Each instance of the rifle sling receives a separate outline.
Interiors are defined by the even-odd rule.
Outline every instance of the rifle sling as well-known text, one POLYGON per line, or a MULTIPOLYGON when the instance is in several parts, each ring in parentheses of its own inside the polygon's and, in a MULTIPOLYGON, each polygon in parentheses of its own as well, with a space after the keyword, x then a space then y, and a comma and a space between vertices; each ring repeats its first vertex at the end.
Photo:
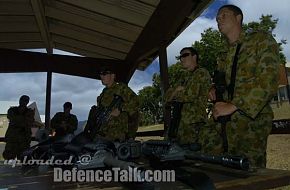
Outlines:
MULTIPOLYGON (((237 68, 238 56, 241 46, 241 44, 239 43, 236 48, 235 54, 234 57, 231 71, 230 84, 228 86, 228 99, 231 100, 233 99, 234 90, 235 86, 235 82, 236 78, 237 68)), ((221 123, 221 135, 223 143, 223 146, 224 152, 228 152, 228 144, 226 128, 226 121, 227 123, 226 119, 225 121, 221 123)))
POLYGON ((228 86, 228 97, 230 101, 231 99, 232 101, 234 92, 235 84, 237 69, 238 56, 241 46, 241 44, 239 43, 236 48, 236 49, 233 61, 231 72, 230 84, 228 86))

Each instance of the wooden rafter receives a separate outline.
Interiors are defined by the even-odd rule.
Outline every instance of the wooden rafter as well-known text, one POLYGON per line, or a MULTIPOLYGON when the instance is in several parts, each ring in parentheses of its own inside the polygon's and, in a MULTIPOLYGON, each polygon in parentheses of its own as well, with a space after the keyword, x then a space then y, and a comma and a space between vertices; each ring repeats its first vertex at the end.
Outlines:
POLYGON ((42 1, 43 0, 30 0, 33 10, 34 13, 36 18, 41 35, 41 36, 43 40, 48 54, 52 54, 53 52, 53 47, 51 39, 48 28, 47 23, 45 17, 44 7, 42 1))

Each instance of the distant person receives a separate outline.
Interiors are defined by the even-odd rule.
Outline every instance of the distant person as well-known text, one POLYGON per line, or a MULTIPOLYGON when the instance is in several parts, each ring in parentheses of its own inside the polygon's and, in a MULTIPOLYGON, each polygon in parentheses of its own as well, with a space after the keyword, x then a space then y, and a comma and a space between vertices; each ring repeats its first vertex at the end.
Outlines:
MULTIPOLYGON (((117 107, 113 107, 113 109, 109 116, 109 121, 101 126, 97 126, 100 128, 97 131, 97 136, 93 137, 94 138, 98 136, 98 135, 104 137, 109 140, 114 141, 123 141, 127 139, 134 139, 135 137, 138 126, 138 110, 139 104, 137 95, 125 84, 116 82, 116 74, 111 70, 104 67, 100 73, 100 76, 102 83, 105 87, 102 92, 97 99, 97 107, 93 106, 90 112, 90 115, 95 113, 99 108, 105 108, 102 110, 106 110, 112 102, 116 95, 121 97, 122 101, 121 105, 117 107)), ((86 128, 93 128, 97 127, 95 121, 89 116, 88 122, 86 128)))
POLYGON ((270 103, 277 92, 278 86, 278 76, 280 60, 279 57, 279 47, 271 33, 263 31, 244 31, 242 28, 243 14, 240 8, 234 5, 224 5, 218 11, 216 19, 218 25, 218 29, 227 41, 226 52, 220 54, 218 60, 218 71, 224 75, 226 86, 223 96, 223 101, 217 99, 217 88, 212 88, 209 94, 209 98, 215 102, 213 109, 213 117, 217 120, 222 117, 224 118, 230 116, 230 119, 226 122, 223 136, 217 133, 221 127, 223 122, 209 129, 212 130, 205 133, 206 137, 203 146, 205 152, 218 152, 219 147, 223 147, 222 152, 234 155, 246 156, 250 161, 253 168, 266 167, 266 157, 267 139, 271 131, 272 127, 273 112, 270 103))
POLYGON ((34 110, 31 109, 26 106, 28 105, 30 98, 26 95, 22 95, 19 100, 19 106, 14 107, 10 107, 8 110, 7 117, 9 120, 9 125, 5 135, 5 139, 6 143, 5 148, 3 155, 4 159, 8 160, 18 158, 16 159, 20 159, 22 154, 24 150, 28 149, 30 146, 32 133, 31 132, 31 127, 33 126, 34 120, 34 110))
POLYGON ((51 128, 55 130, 55 137, 61 137, 71 134, 73 135, 78 126, 78 121, 77 117, 73 114, 70 113, 72 109, 72 103, 70 102, 65 102, 63 106, 63 112, 59 112, 55 114, 53 118, 51 120, 51 128))
POLYGON ((183 69, 179 80, 183 82, 181 82, 170 88, 169 88, 165 94, 165 101, 169 104, 172 102, 178 102, 182 104, 181 114, 181 118, 179 124, 177 135, 177 139, 178 143, 183 144, 190 144, 198 142, 200 128, 202 127, 207 120, 207 114, 206 110, 207 104, 207 97, 211 86, 210 79, 211 81, 209 72, 205 69, 199 66, 198 60, 199 60, 198 52, 194 48, 190 47, 185 47, 180 51, 180 55, 179 57, 181 65, 183 69))

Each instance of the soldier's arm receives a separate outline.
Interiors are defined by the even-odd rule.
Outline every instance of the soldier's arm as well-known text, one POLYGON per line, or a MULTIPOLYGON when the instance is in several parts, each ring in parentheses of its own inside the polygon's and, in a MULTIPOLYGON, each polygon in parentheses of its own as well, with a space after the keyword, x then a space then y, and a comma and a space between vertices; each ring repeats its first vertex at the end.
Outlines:
POLYGON ((77 129, 78 125, 78 120, 76 116, 74 115, 72 115, 71 124, 70 132, 72 133, 77 129))
POLYGON ((137 111, 138 113, 139 105, 139 101, 137 96, 130 88, 126 86, 126 88, 124 88, 124 91, 122 96, 124 100, 123 106, 122 107, 122 111, 127 112, 130 116, 136 113, 137 111))
POLYGON ((253 45, 256 48, 254 53, 247 56, 249 67, 253 69, 254 64, 254 76, 244 74, 245 76, 236 79, 236 84, 234 98, 232 102, 240 111, 254 119, 257 115, 263 108, 272 98, 277 91, 278 87, 278 76, 280 60, 279 57, 279 50, 278 45, 272 36, 264 36, 267 34, 259 34, 254 38, 258 41, 253 45))
POLYGON ((34 123, 35 119, 34 120, 35 110, 33 109, 28 109, 26 114, 25 115, 25 119, 27 126, 28 127, 32 127, 33 123, 34 123))
POLYGON ((9 118, 10 123, 14 123, 14 124, 18 123, 19 124, 23 124, 24 120, 25 119, 23 115, 17 114, 16 114, 18 107, 11 107, 8 109, 7 116, 8 120, 9 118))
POLYGON ((54 129, 58 128, 60 124, 59 114, 57 113, 56 113, 51 120, 51 128, 54 129))
POLYGON ((165 102, 169 102, 172 101, 173 97, 173 94, 175 90, 175 89, 171 87, 169 88, 168 88, 164 95, 164 100, 165 102))
POLYGON ((7 112, 7 117, 9 120, 13 119, 14 115, 14 112, 12 107, 10 107, 7 112))

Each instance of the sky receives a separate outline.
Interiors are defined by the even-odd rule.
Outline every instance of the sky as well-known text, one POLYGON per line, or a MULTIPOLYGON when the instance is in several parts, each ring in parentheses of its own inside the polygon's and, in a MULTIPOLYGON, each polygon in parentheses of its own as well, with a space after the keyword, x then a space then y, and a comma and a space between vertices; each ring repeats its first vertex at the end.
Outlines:
MULTIPOLYGON (((277 41, 283 40, 287 40, 288 44, 281 46, 288 62, 290 62, 290 7, 289 0, 216 0, 190 25, 167 47, 168 63, 170 65, 177 63, 175 58, 179 53, 180 49, 186 46, 190 46, 196 41, 201 40, 201 33, 206 29, 210 27, 217 29, 215 18, 216 13, 218 8, 225 4, 233 4, 239 6, 242 10, 244 14, 244 24, 253 21, 258 21, 262 14, 272 14, 274 19, 279 19, 276 29, 273 32, 277 41)), ((97 80, 79 77, 53 73, 52 77, 51 112, 51 117, 57 112, 62 110, 63 103, 67 101, 71 101, 73 105, 72 113, 78 116, 79 121, 86 120, 90 107, 96 103, 96 99, 103 89, 101 82, 97 80)), ((31 102, 36 101, 40 114, 44 114, 45 106, 46 82, 46 73, 0 73, 1 88, 0 93, 0 101, 17 101, 22 94, 26 94, 30 96, 31 102)), ((144 87, 152 85, 152 75, 159 71, 158 57, 145 71, 136 71, 128 84, 136 93, 144 87)), ((59 51, 55 53, 65 53, 59 51)))

